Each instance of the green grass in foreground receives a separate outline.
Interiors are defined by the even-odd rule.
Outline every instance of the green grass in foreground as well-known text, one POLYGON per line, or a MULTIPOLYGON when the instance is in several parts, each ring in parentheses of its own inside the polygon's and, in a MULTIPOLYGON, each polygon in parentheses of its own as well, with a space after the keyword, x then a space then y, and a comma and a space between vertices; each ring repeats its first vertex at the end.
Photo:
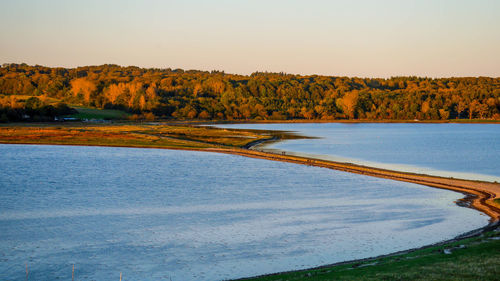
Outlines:
POLYGON ((493 200, 494 202, 495 203, 500 206, 500 198, 495 199, 493 200))
POLYGON ((123 111, 111 109, 100 109, 90 108, 75 106, 74 108, 79 112, 70 116, 71 117, 82 119, 103 119, 107 120, 122 119, 126 119, 130 114, 123 111))
POLYGON ((500 280, 500 231, 486 233, 480 236, 418 250, 410 253, 374 259, 361 262, 356 262, 317 269, 300 271, 253 278, 250 280, 360 280, 500 280), (451 254, 445 254, 443 249, 451 249, 451 254))

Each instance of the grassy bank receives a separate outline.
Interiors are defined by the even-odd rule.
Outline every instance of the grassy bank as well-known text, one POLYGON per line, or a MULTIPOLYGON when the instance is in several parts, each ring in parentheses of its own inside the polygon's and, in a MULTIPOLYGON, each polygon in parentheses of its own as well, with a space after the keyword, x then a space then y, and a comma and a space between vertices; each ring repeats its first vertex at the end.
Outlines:
POLYGON ((429 247, 406 253, 396 254, 378 258, 357 261, 314 269, 284 273, 245 279, 244 280, 266 281, 291 280, 451 280, 500 280, 500 233, 498 230, 485 233, 480 236, 429 247))
MULTIPOLYGON (((226 129, 207 127, 194 127, 186 123, 173 125, 161 124, 129 123, 93 124, 76 123, 18 124, 0 125, 0 143, 48 144, 113 146, 203 150, 233 154, 276 161, 284 161, 345 171, 355 173, 410 182, 476 194, 478 197, 472 201, 472 206, 489 214, 494 218, 498 217, 498 208, 491 207, 488 202, 500 203, 497 194, 498 184, 466 181, 397 172, 337 162, 310 159, 304 157, 267 153, 245 149, 240 149, 253 143, 273 139, 297 138, 297 136, 280 132, 249 130, 226 129)), ((500 233, 492 231, 476 237, 434 246, 410 252, 314 269, 259 277, 251 280, 500 280, 500 233)))
POLYGON ((495 204, 497 204, 500 208, 500 198, 496 199, 494 199, 495 204))
POLYGON ((79 112, 68 117, 76 118, 81 120, 88 119, 111 120, 127 119, 131 114, 127 113, 123 111, 111 109, 101 109, 91 108, 85 107, 75 106, 73 107, 79 112))
POLYGON ((196 127, 185 125, 152 125, 136 123, 110 124, 93 124, 73 122, 72 123, 20 124, 8 124, 0 126, 0 143, 37 144, 82 145, 112 146, 147 147, 153 148, 198 149, 226 147, 241 147, 253 142, 273 137, 268 134, 259 133, 254 131, 245 131, 204 127, 196 127))

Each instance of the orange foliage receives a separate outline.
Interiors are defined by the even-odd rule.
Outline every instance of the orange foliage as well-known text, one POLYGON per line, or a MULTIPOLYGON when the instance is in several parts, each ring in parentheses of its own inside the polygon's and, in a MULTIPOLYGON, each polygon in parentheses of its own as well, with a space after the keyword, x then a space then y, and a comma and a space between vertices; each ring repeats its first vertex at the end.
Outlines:
POLYGON ((423 113, 427 113, 429 111, 430 107, 429 102, 427 101, 425 101, 422 103, 421 110, 423 113))
POLYGON ((104 91, 104 95, 105 97, 110 103, 115 104, 117 100, 117 98, 125 92, 126 88, 126 84, 122 83, 117 83, 119 84, 111 84, 108 88, 108 89, 104 91))
POLYGON ((355 118, 355 113, 358 102, 358 98, 359 96, 357 91, 353 91, 345 94, 345 95, 342 99, 342 108, 346 114, 348 114, 351 119, 355 118))
MULTIPOLYGON (((300 118, 343 119, 348 118, 371 119, 399 119, 412 120, 416 118, 429 120, 463 118, 492 118, 500 113, 500 78, 443 78, 395 77, 388 79, 370 79, 341 77, 288 75, 284 73, 254 73, 250 76, 179 69, 148 69, 110 65, 82 67, 71 69, 9 64, 0 68, 0 93, 28 96, 45 96, 53 98, 99 107, 112 106, 136 113, 151 112, 161 118, 206 118, 205 110, 211 118, 224 119, 256 118, 267 119, 289 119, 300 118)), ((15 100, 0 102, 8 107, 0 108, 0 117, 7 114, 7 109, 17 106, 15 100)))
POLYGON ((83 96, 85 102, 89 103, 90 101, 91 94, 96 91, 96 85, 91 81, 86 78, 77 78, 79 79, 72 80, 71 83, 71 90, 74 96, 76 96, 81 93, 83 96))

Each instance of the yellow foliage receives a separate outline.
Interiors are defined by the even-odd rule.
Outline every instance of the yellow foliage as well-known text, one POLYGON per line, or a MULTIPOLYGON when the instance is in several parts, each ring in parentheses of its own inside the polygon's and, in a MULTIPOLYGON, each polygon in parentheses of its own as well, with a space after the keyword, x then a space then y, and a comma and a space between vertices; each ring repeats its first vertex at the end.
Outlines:
POLYGON ((71 90, 74 96, 77 96, 79 93, 83 94, 83 97, 86 103, 90 102, 90 97, 92 93, 96 91, 96 85, 91 81, 86 78, 77 78, 79 79, 72 80, 71 83, 72 88, 71 90))
POLYGON ((354 118, 355 117, 355 113, 358 102, 358 91, 353 91, 345 94, 341 101, 342 101, 342 108, 346 114, 348 114, 350 118, 354 118))
POLYGON ((117 98, 124 93, 126 88, 126 84, 122 83, 118 83, 120 84, 113 84, 109 86, 109 87, 104 93, 105 96, 108 101, 113 104, 116 103, 117 98))
POLYGON ((430 107, 429 102, 427 101, 425 101, 422 103, 421 110, 423 113, 427 113, 429 111, 430 107))

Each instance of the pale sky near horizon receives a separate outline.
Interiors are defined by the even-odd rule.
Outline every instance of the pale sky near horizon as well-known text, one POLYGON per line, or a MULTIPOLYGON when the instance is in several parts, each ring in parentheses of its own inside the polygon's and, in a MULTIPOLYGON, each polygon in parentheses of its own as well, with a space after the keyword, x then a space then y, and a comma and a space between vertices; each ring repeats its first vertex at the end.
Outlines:
POLYGON ((0 0, 0 63, 22 63, 69 67, 110 63, 145 67, 174 68, 208 70, 223 70, 228 73, 249 74, 255 71, 264 71, 341 76, 376 77, 405 76, 411 75, 433 77, 470 76, 500 77, 500 0, 353 0, 349 1, 305 0, 300 1, 270 0, 89 0, 82 1, 65 0, 0 0))

